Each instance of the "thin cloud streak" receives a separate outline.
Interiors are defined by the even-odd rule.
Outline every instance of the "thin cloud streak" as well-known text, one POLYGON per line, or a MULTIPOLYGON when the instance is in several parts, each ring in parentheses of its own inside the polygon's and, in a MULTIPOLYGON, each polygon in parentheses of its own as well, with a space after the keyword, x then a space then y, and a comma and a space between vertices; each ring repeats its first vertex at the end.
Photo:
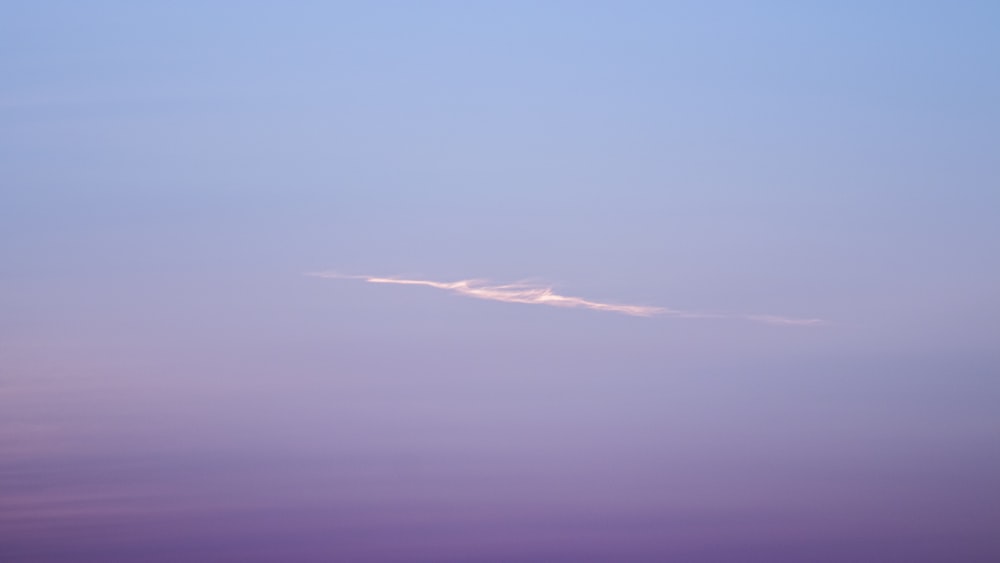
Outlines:
POLYGON ((770 315, 733 315, 687 311, 653 306, 618 304, 595 301, 573 296, 566 296, 555 293, 552 287, 524 282, 505 284, 495 284, 487 280, 473 279, 444 282, 429 280, 342 274, 334 272, 318 272, 304 274, 309 276, 332 279, 349 279, 362 280, 370 283, 425 286, 448 291, 473 298, 513 303, 545 305, 557 307, 578 308, 612 312, 641 317, 661 316, 692 319, 740 319, 769 324, 807 326, 823 324, 821 319, 801 319, 770 315))

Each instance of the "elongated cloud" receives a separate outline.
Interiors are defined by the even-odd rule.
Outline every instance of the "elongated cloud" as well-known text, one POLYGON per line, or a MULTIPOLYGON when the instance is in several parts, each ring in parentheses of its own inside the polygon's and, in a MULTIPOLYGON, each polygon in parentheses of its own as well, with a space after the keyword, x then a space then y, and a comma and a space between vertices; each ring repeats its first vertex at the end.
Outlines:
POLYGON ((355 276, 331 272, 316 272, 305 275, 324 278, 363 280, 370 283, 379 283, 403 285, 420 285, 441 289, 469 297, 509 303, 525 303, 533 305, 548 305, 552 307, 577 307, 641 317, 662 316, 689 319, 741 319, 769 324, 796 325, 802 326, 824 324, 821 319, 799 319, 774 315, 729 315, 714 313, 703 313, 643 305, 624 305, 597 301, 565 295, 560 295, 548 286, 523 282, 504 284, 495 284, 486 280, 474 279, 449 282, 409 279, 398 277, 355 276))
POLYGON ((318 272, 305 275, 323 278, 362 280, 371 283, 426 286, 444 290, 475 298, 512 303, 534 304, 560 307, 581 308, 612 312, 641 317, 664 316, 679 318, 723 319, 728 318, 742 319, 770 324, 795 325, 815 325, 824 323, 819 319, 805 319, 791 318, 773 315, 732 315, 686 311, 653 306, 617 304, 595 301, 573 296, 566 296, 555 293, 552 287, 524 282, 505 284, 495 284, 486 280, 474 279, 445 282, 397 277, 384 277, 357 275, 347 275, 334 272, 318 272))

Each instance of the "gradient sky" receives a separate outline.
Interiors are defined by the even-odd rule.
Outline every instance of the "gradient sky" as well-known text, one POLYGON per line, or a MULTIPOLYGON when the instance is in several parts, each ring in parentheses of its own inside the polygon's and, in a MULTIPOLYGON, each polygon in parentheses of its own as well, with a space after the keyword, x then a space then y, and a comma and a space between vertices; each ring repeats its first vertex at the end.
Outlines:
POLYGON ((228 561, 461 562, 983 562, 1000 560, 1000 9, 996 2, 95 2, 9 1, 0 6, 0 561, 228 561), (529 283, 595 302, 719 313, 726 318, 636 317, 598 310, 474 299, 434 287, 306 276, 318 272, 447 282, 529 283), (825 321, 812 327, 746 321, 753 314, 825 321))

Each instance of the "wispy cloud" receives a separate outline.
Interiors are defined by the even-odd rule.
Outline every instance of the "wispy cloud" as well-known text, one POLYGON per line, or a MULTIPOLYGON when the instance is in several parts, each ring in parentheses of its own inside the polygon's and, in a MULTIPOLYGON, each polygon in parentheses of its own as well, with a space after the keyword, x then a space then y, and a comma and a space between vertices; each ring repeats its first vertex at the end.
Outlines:
POLYGON ((323 278, 362 280, 371 283, 425 286, 448 291, 475 298, 512 303, 535 304, 559 307, 578 308, 612 312, 641 317, 664 316, 678 318, 701 319, 740 319, 771 324, 808 326, 822 324, 823 320, 794 318, 772 315, 738 315, 687 311, 655 306, 619 304, 596 301, 579 297, 560 295, 549 286, 524 282, 497 284, 483 279, 472 279, 446 282, 398 277, 384 277, 360 275, 348 275, 335 272, 315 272, 306 275, 323 278))

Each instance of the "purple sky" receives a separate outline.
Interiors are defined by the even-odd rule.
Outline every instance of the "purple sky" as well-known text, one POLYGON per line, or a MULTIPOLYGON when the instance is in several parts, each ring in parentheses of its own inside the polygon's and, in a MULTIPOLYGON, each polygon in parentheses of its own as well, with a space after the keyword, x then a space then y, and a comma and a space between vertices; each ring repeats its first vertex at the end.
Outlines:
POLYGON ((564 2, 146 3, 142 2, 8 2, 0 14, 0 562, 320 561, 369 562, 990 562, 1000 560, 1000 155, 1000 8, 994 3, 564 2))

